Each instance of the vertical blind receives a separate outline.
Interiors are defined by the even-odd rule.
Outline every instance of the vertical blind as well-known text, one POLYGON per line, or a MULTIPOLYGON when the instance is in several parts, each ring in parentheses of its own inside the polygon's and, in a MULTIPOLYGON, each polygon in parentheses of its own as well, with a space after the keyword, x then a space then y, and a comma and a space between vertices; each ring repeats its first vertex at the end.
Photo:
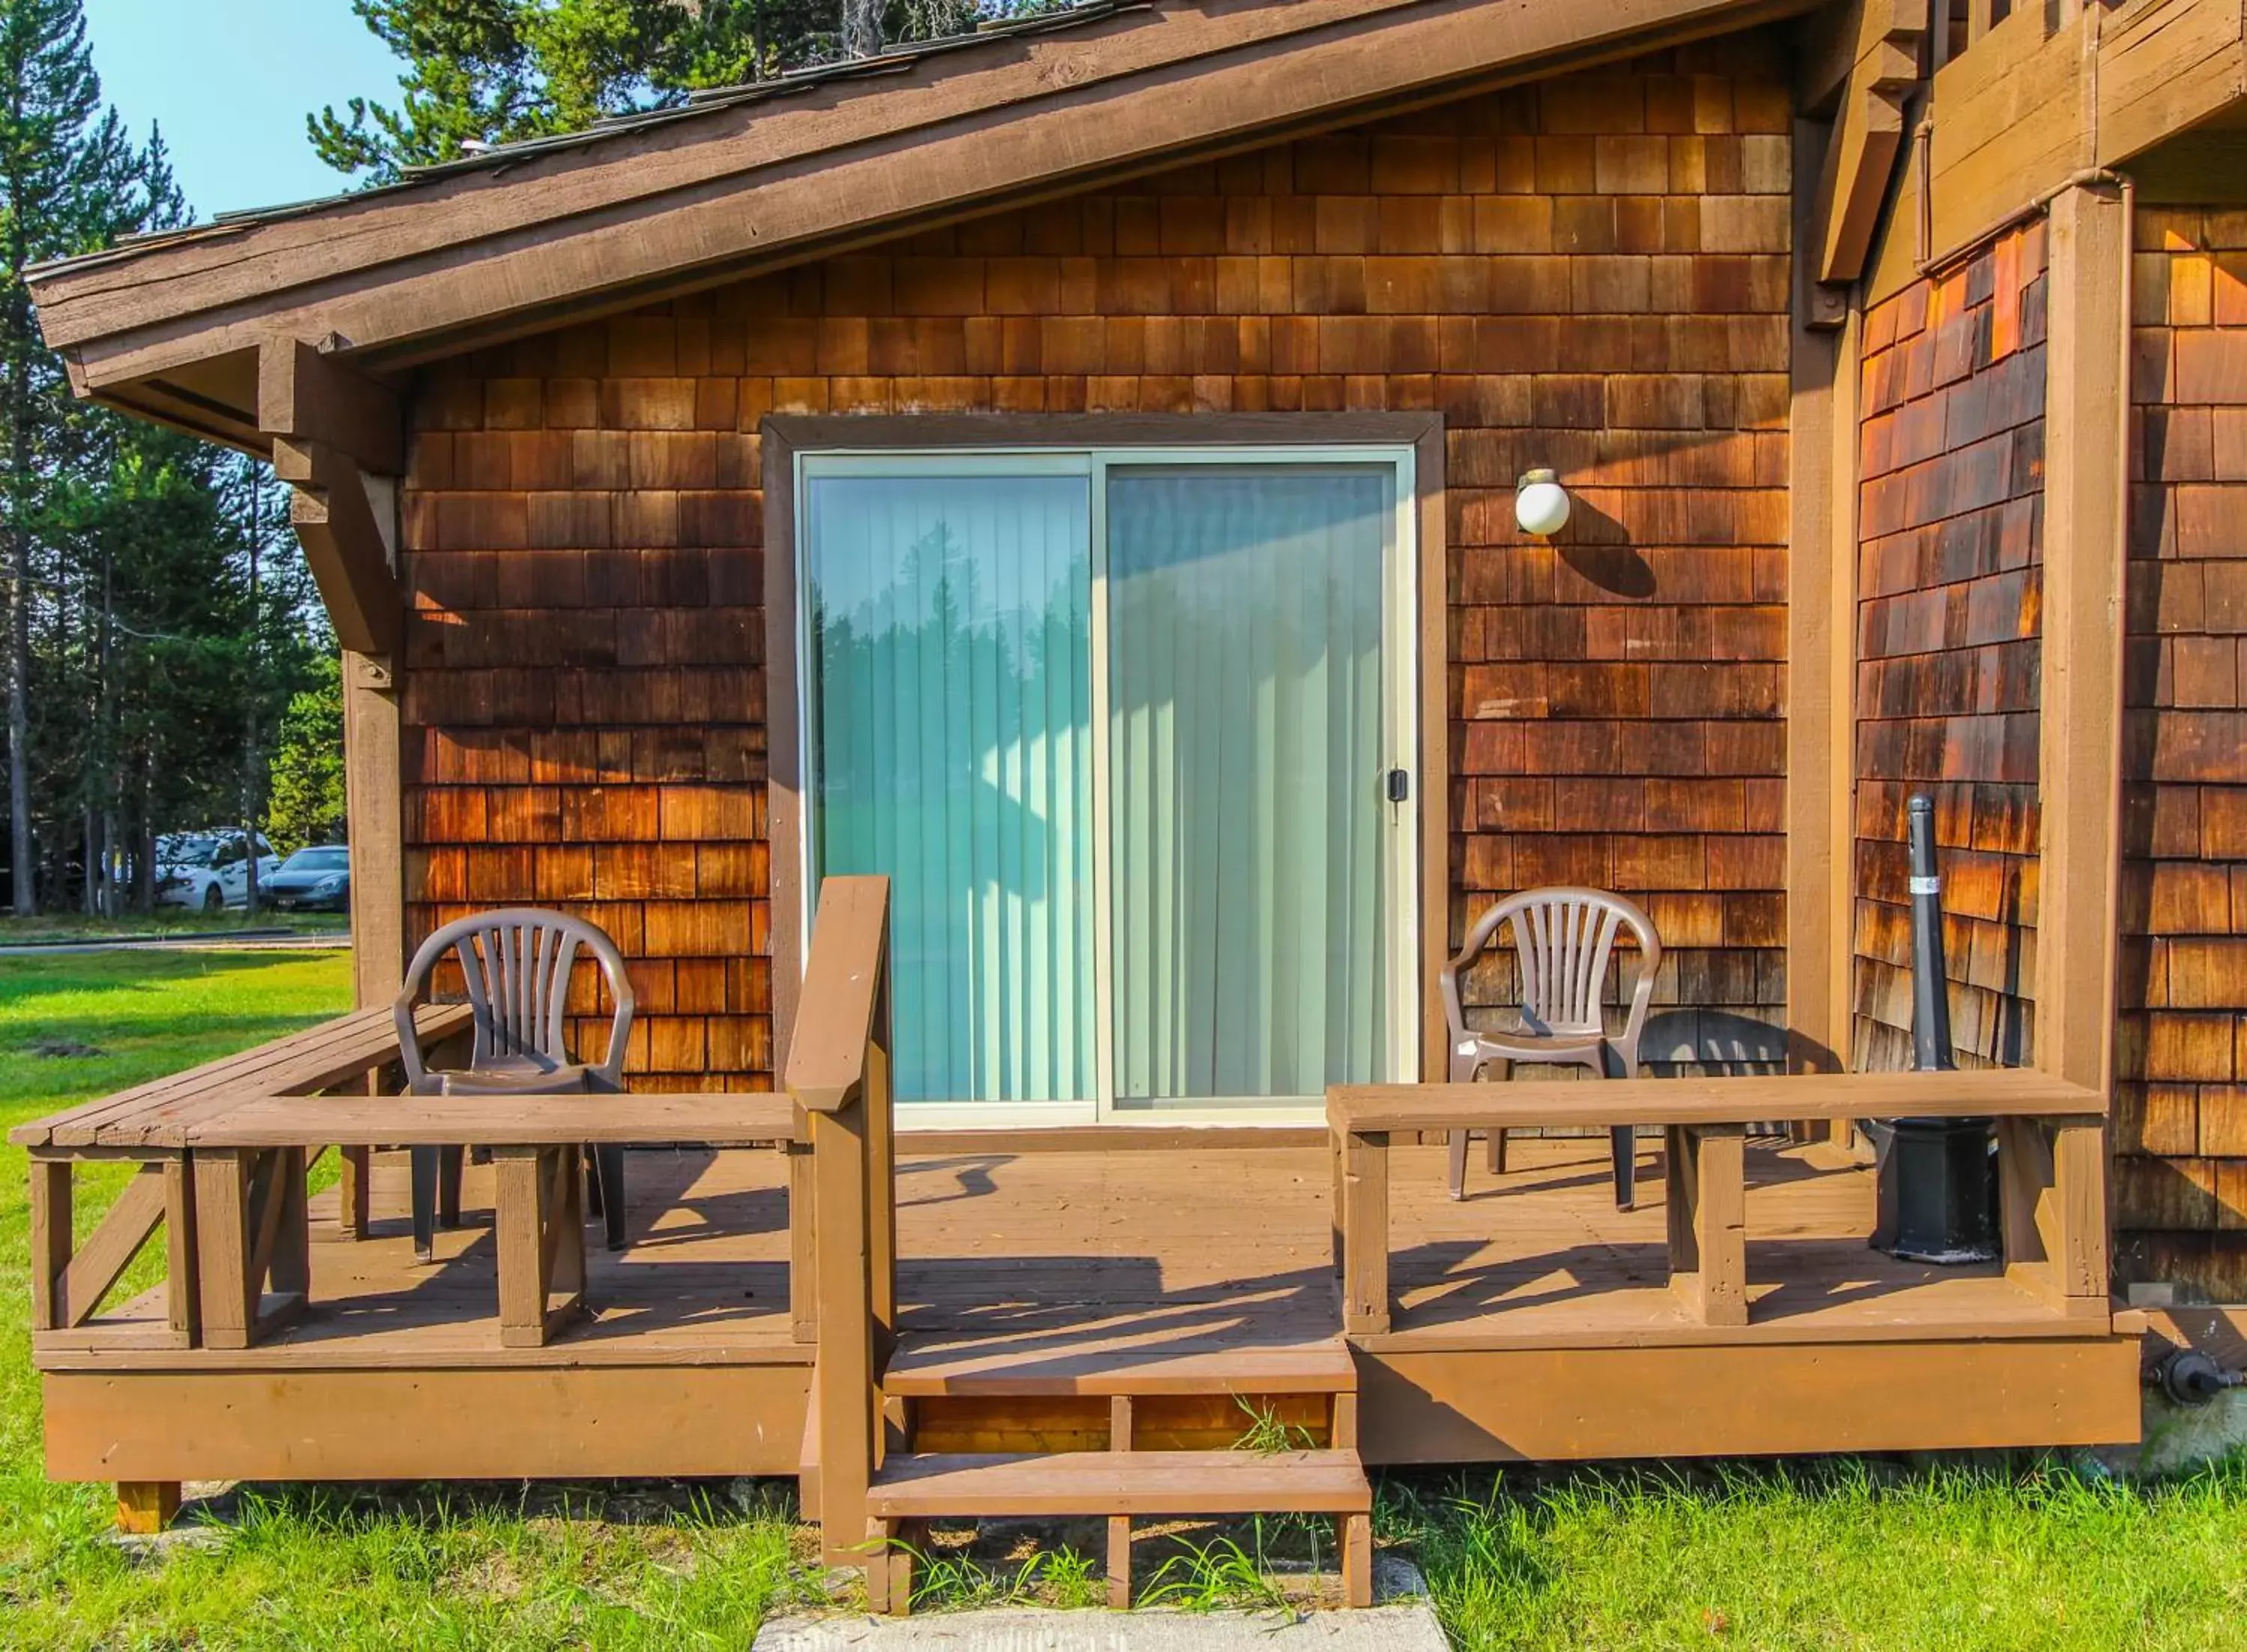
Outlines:
POLYGON ((895 1090, 900 1100, 1163 1102, 1303 1097, 1384 1074, 1390 1030, 1383 596, 1395 537, 1396 470, 1382 462, 1124 463, 1067 474, 990 459, 953 473, 925 459, 893 472, 856 467, 808 473, 804 488, 812 870, 891 877, 895 1090), (1098 1027, 1094 963, 1096 854, 1108 902, 1109 1022, 1098 1027), (1105 635, 1093 636, 1094 479, 1105 476, 1105 635), (1109 715, 1094 727, 1094 670, 1103 671, 1109 715), (1106 788, 1107 841, 1096 840, 1095 787, 1106 788))
POLYGON ((1119 1100, 1307 1096, 1377 1076, 1388 1036, 1383 959, 1382 586, 1393 515, 1394 472, 1386 467, 1254 466, 1116 469, 1107 495, 1114 1082, 1119 1100))
POLYGON ((1084 475, 816 476, 807 485, 807 570, 815 680, 810 729, 816 789, 812 843, 818 873, 882 872, 892 879, 892 993, 896 1093, 901 1100, 1074 1101, 1091 1098, 1095 1084, 1089 654, 1090 513, 1084 475))

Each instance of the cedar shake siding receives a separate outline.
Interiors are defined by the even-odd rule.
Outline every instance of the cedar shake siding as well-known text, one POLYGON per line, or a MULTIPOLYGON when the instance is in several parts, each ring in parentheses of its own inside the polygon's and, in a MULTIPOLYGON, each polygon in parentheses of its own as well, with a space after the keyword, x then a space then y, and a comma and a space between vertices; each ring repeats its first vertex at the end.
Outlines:
POLYGON ((2046 275, 2045 224, 2039 220, 2004 234, 1938 277, 1917 281, 1866 313, 1861 364, 1858 590, 1854 1046, 1856 1066, 1875 1069, 1909 1067, 1912 995, 1905 802, 1920 791, 1935 799, 1953 1044, 1959 1066, 2024 1066, 2031 1061, 2039 835, 2039 674, 2046 275))
MULTIPOLYGON (((1438 410, 1446 422, 1450 604, 1444 660, 1451 720, 1450 935, 1502 893, 1543 882, 1606 885, 1643 902, 1669 946, 1647 1052, 1660 1066, 1771 1058, 1784 1000, 1783 788, 1791 116, 1785 53, 1752 33, 930 232, 694 297, 497 347, 428 370, 414 396, 403 564, 415 602, 405 676, 407 896, 413 936, 466 908, 527 900, 567 907, 609 928, 632 959, 641 1007, 631 1068, 642 1085, 765 1087, 773 1078, 763 644, 761 590, 760 422, 773 413, 1438 410), (1575 520, 1554 546, 1523 539, 1512 521, 1515 476, 1537 464, 1557 467, 1575 494, 1575 520)), ((1500 963, 1470 984, 1479 1003, 1507 991, 1500 963)))
POLYGON ((2137 215, 2133 276, 2134 352, 2121 899, 2114 1178, 2118 1274, 2123 1283, 2162 1279, 2222 1301, 2247 1298, 2247 212, 2146 209, 2137 215))

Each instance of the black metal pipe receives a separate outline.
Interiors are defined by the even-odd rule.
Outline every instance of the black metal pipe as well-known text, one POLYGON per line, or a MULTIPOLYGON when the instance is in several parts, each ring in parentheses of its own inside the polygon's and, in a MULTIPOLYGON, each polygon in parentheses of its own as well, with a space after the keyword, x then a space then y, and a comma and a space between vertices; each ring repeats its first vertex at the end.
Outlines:
MULTIPOLYGON (((1990 1119, 1936 1116, 1868 1121, 1866 1127, 1876 1150, 1876 1209, 1872 1246, 1898 1258, 1944 1264, 1986 1261, 1997 1257, 1997 1191, 1990 1119)), ((1909 881, 1912 921, 1914 1066, 1921 1071, 1954 1071, 1942 922, 1941 884, 1936 867, 1933 801, 1923 795, 1908 799, 1909 881)))
POLYGON ((1920 1070, 1955 1070, 1948 1007, 1939 873, 1936 869, 1933 800, 1921 794, 1908 801, 1909 881, 1912 915, 1915 1066, 1920 1070))

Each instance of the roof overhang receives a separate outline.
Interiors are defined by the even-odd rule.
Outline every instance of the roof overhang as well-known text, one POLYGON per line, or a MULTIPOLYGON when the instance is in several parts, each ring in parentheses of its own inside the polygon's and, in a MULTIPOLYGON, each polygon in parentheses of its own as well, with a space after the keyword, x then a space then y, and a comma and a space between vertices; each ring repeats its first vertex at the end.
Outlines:
POLYGON ((47 342, 65 355, 78 392, 254 450, 270 449, 257 412, 260 348, 271 341, 308 341, 376 379, 462 350, 873 242, 904 230, 1038 199, 1803 11, 1812 0, 1292 0, 1283 4, 1161 0, 1109 9, 1069 30, 1004 37, 902 64, 888 75, 812 81, 785 99, 711 102, 662 119, 499 154, 384 190, 214 224, 35 270, 32 289, 47 342))

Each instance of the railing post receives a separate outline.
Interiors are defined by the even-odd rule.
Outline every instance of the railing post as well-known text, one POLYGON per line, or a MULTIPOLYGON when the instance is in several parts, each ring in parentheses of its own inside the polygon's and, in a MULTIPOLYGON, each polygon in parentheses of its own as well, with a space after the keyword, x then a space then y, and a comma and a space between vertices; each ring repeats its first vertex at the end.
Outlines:
POLYGON ((884 1374, 895 1346, 897 1322, 895 1158, 886 931, 881 957, 882 980, 876 995, 863 1089, 867 1152, 869 1249, 871 1289, 870 1309, 875 1329, 875 1370, 877 1378, 884 1374))
POLYGON ((2105 1122, 2098 1117, 2055 1118, 2010 1117, 1998 1121, 2001 1205, 2007 1276, 2044 1298, 2055 1310, 2070 1316, 2097 1320, 2109 1314, 2105 1122))
POLYGON ((879 877, 837 877, 824 882, 786 1077, 809 1153, 791 1164, 792 1303, 796 1337, 816 1339, 813 1393, 816 1464, 807 1465, 805 1495, 816 1505, 827 1563, 876 1566, 868 1550, 867 1497, 883 1444, 882 1384, 895 1332, 894 1191, 889 1049, 887 883, 879 877))
POLYGON ((1745 1125, 1734 1124, 1670 1126, 1667 1131, 1667 1204, 1669 1250, 1673 1289, 1704 1324, 1722 1327, 1745 1326, 1749 1319, 1745 1253, 1745 1125))
POLYGON ((866 1498, 873 1463, 878 1399, 875 1392, 867 1190, 866 1114, 862 1100, 854 1100, 839 1110, 811 1115, 812 1154, 816 1187, 819 1351, 815 1372, 819 1390, 820 1519, 823 1557, 830 1566, 864 1561, 866 1498))

